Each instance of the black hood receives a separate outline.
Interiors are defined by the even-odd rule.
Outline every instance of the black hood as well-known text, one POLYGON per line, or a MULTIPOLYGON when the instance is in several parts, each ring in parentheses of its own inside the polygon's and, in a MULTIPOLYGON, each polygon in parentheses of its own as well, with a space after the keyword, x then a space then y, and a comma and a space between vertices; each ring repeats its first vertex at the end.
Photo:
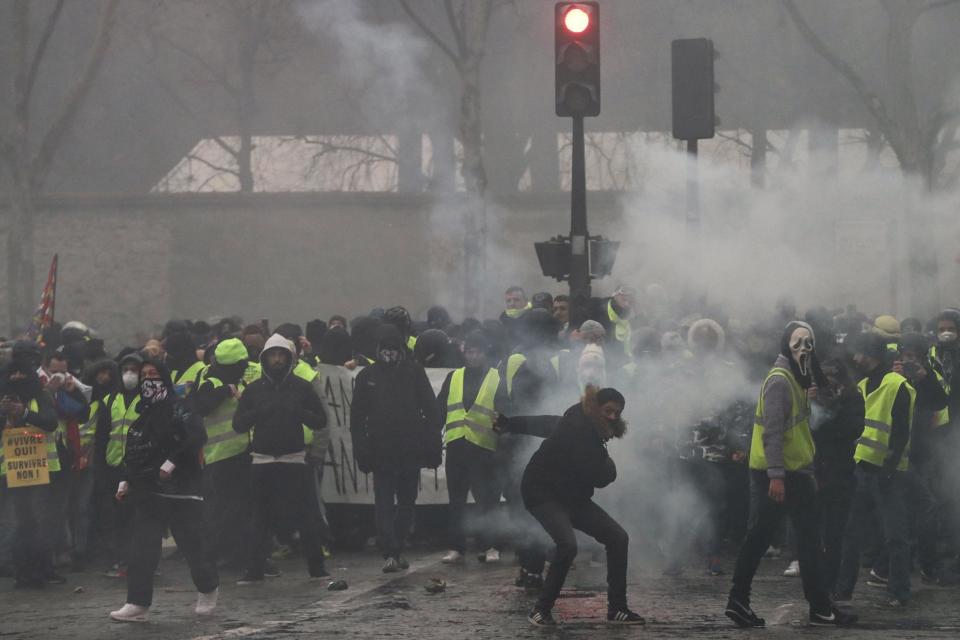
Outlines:
POLYGON ((318 353, 321 363, 325 364, 341 366, 352 358, 351 340, 345 329, 337 327, 326 331, 318 344, 313 347, 318 353))
POLYGON ((361 316, 354 319, 351 323, 351 339, 353 351, 369 358, 375 358, 377 347, 377 329, 381 325, 381 321, 372 317, 361 316))
POLYGON ((17 397, 21 403, 26 404, 42 392, 42 386, 35 369, 28 364, 14 361, 8 364, 0 370, 0 397, 8 395, 17 397), (26 377, 16 381, 9 379, 13 373, 24 373, 26 377))
POLYGON ((117 363, 110 359, 102 359, 88 365, 84 370, 81 379, 83 383, 93 387, 92 395, 94 399, 113 393, 119 389, 120 381, 119 367, 117 363), (100 372, 108 369, 111 373, 111 384, 102 387, 96 383, 96 377, 100 372))
POLYGON ((157 358, 150 357, 143 360, 143 365, 151 365, 155 367, 160 375, 160 379, 166 388, 166 400, 146 407, 141 401, 140 407, 141 413, 151 412, 169 409, 173 406, 176 398, 176 394, 170 371, 164 362, 157 358))

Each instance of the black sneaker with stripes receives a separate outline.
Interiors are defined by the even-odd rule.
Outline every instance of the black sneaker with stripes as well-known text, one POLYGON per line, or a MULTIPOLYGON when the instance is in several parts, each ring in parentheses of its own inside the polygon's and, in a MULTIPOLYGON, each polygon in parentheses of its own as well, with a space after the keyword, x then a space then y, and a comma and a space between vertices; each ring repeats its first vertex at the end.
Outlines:
POLYGON ((608 609, 607 618, 608 622, 613 624, 634 625, 642 625, 646 622, 643 617, 627 608, 620 609, 608 609))
POLYGON ((543 611, 535 607, 530 613, 528 617, 529 622, 535 626, 546 627, 558 625, 555 619, 554 619, 549 611, 543 611))

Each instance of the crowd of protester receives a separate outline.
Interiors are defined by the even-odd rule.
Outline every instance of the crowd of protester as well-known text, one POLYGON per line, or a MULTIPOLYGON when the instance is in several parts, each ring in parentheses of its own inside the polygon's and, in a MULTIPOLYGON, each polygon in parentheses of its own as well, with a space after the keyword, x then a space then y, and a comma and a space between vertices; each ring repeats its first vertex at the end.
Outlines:
MULTIPOLYGON (((640 293, 626 285, 573 309, 569 298, 508 287, 500 318, 455 320, 439 305, 415 321, 403 307, 379 308, 351 320, 341 315, 273 327, 229 317, 211 322, 172 320, 140 343, 108 353, 104 340, 80 321, 48 327, 39 340, 9 340, 0 347, 0 406, 7 430, 27 429, 47 451, 48 483, 11 487, 5 478, 0 497, 0 571, 22 589, 64 583, 64 572, 98 569, 128 582, 127 603, 110 616, 121 621, 146 621, 164 534, 172 533, 198 590, 197 614, 210 614, 216 606, 221 571, 236 571, 239 584, 256 584, 278 573, 270 557, 280 545, 300 550, 311 579, 326 579, 325 558, 337 544, 319 491, 329 442, 319 364, 358 370, 351 404, 350 435, 357 469, 373 476, 375 530, 386 573, 405 571, 421 469, 445 466, 449 499, 446 564, 466 563, 471 539, 480 562, 498 562, 508 549, 520 559, 517 587, 543 590, 531 622, 546 624, 563 575, 543 578, 550 548, 528 525, 536 519, 557 543, 551 566, 570 565, 577 551, 566 543, 556 510, 590 523, 613 563, 626 569, 626 532, 585 506, 576 474, 594 474, 591 487, 605 486, 609 469, 580 469, 573 454, 569 476, 549 467, 547 442, 527 465, 541 438, 562 439, 559 414, 599 388, 632 422, 631 470, 619 469, 648 518, 633 533, 661 555, 664 576, 694 570, 724 576, 730 551, 763 543, 760 553, 782 558, 785 575, 803 578, 805 593, 819 590, 836 603, 851 599, 862 561, 873 585, 887 588, 889 607, 907 606, 913 562, 923 583, 949 585, 958 571, 957 437, 953 423, 960 414, 960 310, 948 309, 929 321, 817 307, 801 313, 785 298, 769 313, 738 319, 701 300, 669 300, 655 284, 640 293), (771 514, 761 535, 748 525, 753 491, 757 472, 770 479, 770 500, 777 502, 778 480, 793 478, 789 464, 768 459, 756 466, 758 441, 768 447, 773 428, 758 440, 771 365, 797 356, 796 342, 816 357, 814 371, 793 372, 805 396, 816 454, 809 471, 818 486, 809 513, 784 525, 771 514), (902 384, 889 393, 893 417, 882 442, 891 455, 874 465, 855 452, 871 427, 883 430, 868 400, 894 374, 902 384), (436 395, 424 370, 451 369, 436 395), (657 477, 656 492, 636 478, 657 477)), ((628 618, 624 592, 611 586, 611 621, 628 618)), ((754 626, 747 585, 742 618, 754 626)))

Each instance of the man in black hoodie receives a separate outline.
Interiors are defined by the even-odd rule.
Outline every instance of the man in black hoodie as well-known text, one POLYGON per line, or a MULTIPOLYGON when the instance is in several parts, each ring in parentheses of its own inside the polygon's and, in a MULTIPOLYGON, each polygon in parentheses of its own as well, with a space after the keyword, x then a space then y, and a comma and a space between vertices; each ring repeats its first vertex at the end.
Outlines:
MULTIPOLYGON (((59 461, 53 433, 57 428, 57 417, 52 398, 42 387, 36 372, 40 364, 39 352, 34 344, 19 342, 13 347, 13 360, 0 373, 0 418, 5 436, 14 431, 24 430, 38 438, 42 437, 48 454, 47 461, 51 474, 59 472, 59 461)), ((14 537, 16 587, 39 588, 49 581, 62 582, 53 571, 51 559, 53 527, 56 521, 51 519, 53 512, 49 507, 51 497, 51 484, 45 484, 12 488, 7 483, 4 488, 13 504, 16 521, 14 537)), ((6 461, 2 460, 4 482, 8 483, 6 461)))
POLYGON ((625 530, 592 500, 594 489, 608 486, 617 478, 616 466, 606 450, 610 439, 623 437, 626 427, 621 417, 626 401, 616 389, 608 388, 597 391, 595 387, 588 387, 581 402, 569 408, 529 462, 524 472, 521 487, 524 505, 552 538, 556 547, 541 593, 528 619, 535 626, 555 625, 551 611, 577 553, 576 529, 586 533, 605 546, 607 555, 608 605, 607 621, 617 624, 643 624, 645 619, 628 608, 626 597, 627 560, 629 537, 625 530))
POLYGON ((373 473, 376 524, 379 546, 385 560, 383 571, 389 574, 409 567, 400 554, 412 526, 421 468, 437 468, 442 460, 441 424, 435 395, 423 367, 410 358, 399 330, 392 325, 384 324, 377 332, 377 361, 360 372, 356 379, 351 405, 350 428, 354 454, 359 470, 364 473, 373 473))
POLYGON ((198 596, 195 613, 209 616, 217 605, 219 581, 215 565, 208 560, 204 551, 201 450, 206 438, 201 419, 178 400, 170 374, 165 365, 157 359, 147 359, 141 368, 139 415, 128 429, 122 469, 122 480, 117 488, 116 499, 133 504, 134 515, 130 546, 126 604, 109 615, 116 622, 146 622, 153 595, 153 578, 161 556, 163 534, 168 528, 187 561, 198 596))
POLYGON ((306 448, 303 427, 316 431, 326 428, 326 417, 321 400, 310 383, 293 374, 295 352, 293 344, 281 335, 275 333, 266 342, 260 357, 263 375, 245 388, 233 418, 233 429, 239 433, 253 432, 251 443, 251 478, 253 489, 253 530, 247 545, 247 568, 237 584, 258 584, 264 580, 265 551, 272 525, 277 521, 290 522, 299 531, 311 579, 320 579, 329 575, 325 569, 319 524, 312 516, 314 512, 310 505, 312 490, 306 462, 306 448))

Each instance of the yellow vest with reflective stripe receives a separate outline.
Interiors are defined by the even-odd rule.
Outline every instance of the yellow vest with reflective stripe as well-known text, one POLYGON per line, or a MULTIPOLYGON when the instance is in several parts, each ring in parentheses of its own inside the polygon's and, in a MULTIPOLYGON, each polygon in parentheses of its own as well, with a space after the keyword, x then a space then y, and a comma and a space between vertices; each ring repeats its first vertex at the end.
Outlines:
POLYGON ((407 349, 411 352, 413 352, 416 346, 418 339, 414 336, 408 336, 406 343, 407 349))
MULTIPOLYGON (((916 392, 904 377, 894 372, 886 373, 878 388, 868 394, 866 377, 858 383, 858 387, 864 399, 865 405, 864 429, 855 449, 854 458, 857 462, 866 462, 881 468, 889 454, 889 442, 893 419, 892 414, 893 406, 900 389, 905 385, 910 395, 909 419, 911 431, 916 397, 916 392)), ((906 471, 908 467, 908 455, 910 446, 908 441, 897 467, 897 471, 906 471)))
POLYGON ((622 318, 614 311, 612 298, 608 303, 607 311, 609 320, 613 323, 615 339, 622 344, 627 355, 632 355, 631 344, 630 346, 632 330, 629 320, 622 318))
POLYGON ((495 405, 496 392, 500 382, 500 376, 496 369, 490 368, 486 374, 471 409, 466 410, 463 401, 464 367, 453 371, 447 401, 447 415, 443 438, 445 445, 462 438, 485 449, 496 450, 498 435, 492 428, 496 416, 495 405))
MULTIPOLYGON (((37 427, 26 425, 13 428, 23 432, 28 432, 44 438, 47 457, 47 465, 50 472, 55 472, 61 470, 57 448, 56 444, 55 433, 49 433, 37 427)), ((0 476, 5 475, 7 470, 6 463, 4 456, 2 443, 0 443, 0 476)), ((28 410, 34 413, 39 413, 39 405, 37 399, 31 399, 28 405, 28 410)))
MULTIPOLYGON (((315 379, 319 376, 319 373, 305 362, 300 360, 294 368, 293 374, 312 384, 315 379)), ((304 441, 306 447, 310 447, 313 443, 314 439, 314 432, 305 425, 303 425, 304 441)))
MULTIPOLYGON (((231 396, 223 401, 212 413, 204 418, 204 424, 208 439, 203 448, 204 461, 208 465, 243 454, 247 451, 250 443, 251 433, 236 433, 232 427, 233 419, 240 401, 231 396)), ((207 377, 204 382, 212 384, 215 389, 223 386, 223 381, 213 377, 207 377)), ((242 389, 245 385, 241 382, 238 389, 242 389)))
POLYGON ((89 406, 89 416, 87 421, 78 427, 80 442, 80 447, 86 447, 91 445, 95 438, 97 420, 102 403, 102 398, 91 402, 89 406))
POLYGON ((749 463, 750 468, 756 470, 766 470, 768 466, 763 446, 764 423, 763 425, 764 405, 763 391, 774 376, 784 377, 788 382, 792 398, 791 415, 784 434, 783 445, 784 470, 795 471, 808 467, 814 460, 815 448, 809 425, 810 407, 806 393, 796 380, 790 370, 776 367, 770 371, 763 384, 755 415, 749 463))
MULTIPOLYGON (((947 406, 934 414, 933 425, 935 427, 939 427, 948 425, 950 421, 950 417, 949 406, 947 406)), ((951 391, 950 385, 946 381, 941 374, 934 371, 938 381, 945 393, 949 398, 951 391)))
POLYGON ((523 354, 517 353, 509 356, 507 361, 506 374, 507 392, 512 398, 512 392, 514 377, 522 365, 526 362, 527 358, 523 354))
POLYGON ((110 405, 111 428, 106 449, 106 464, 111 467, 117 467, 121 465, 125 452, 126 436, 130 426, 139 416, 139 395, 135 396, 128 407, 123 394, 118 393, 110 405))
POLYGON ((185 390, 184 397, 190 394, 199 384, 201 376, 207 367, 202 361, 197 361, 185 370, 182 374, 177 372, 172 372, 172 377, 175 386, 184 386, 185 390))

